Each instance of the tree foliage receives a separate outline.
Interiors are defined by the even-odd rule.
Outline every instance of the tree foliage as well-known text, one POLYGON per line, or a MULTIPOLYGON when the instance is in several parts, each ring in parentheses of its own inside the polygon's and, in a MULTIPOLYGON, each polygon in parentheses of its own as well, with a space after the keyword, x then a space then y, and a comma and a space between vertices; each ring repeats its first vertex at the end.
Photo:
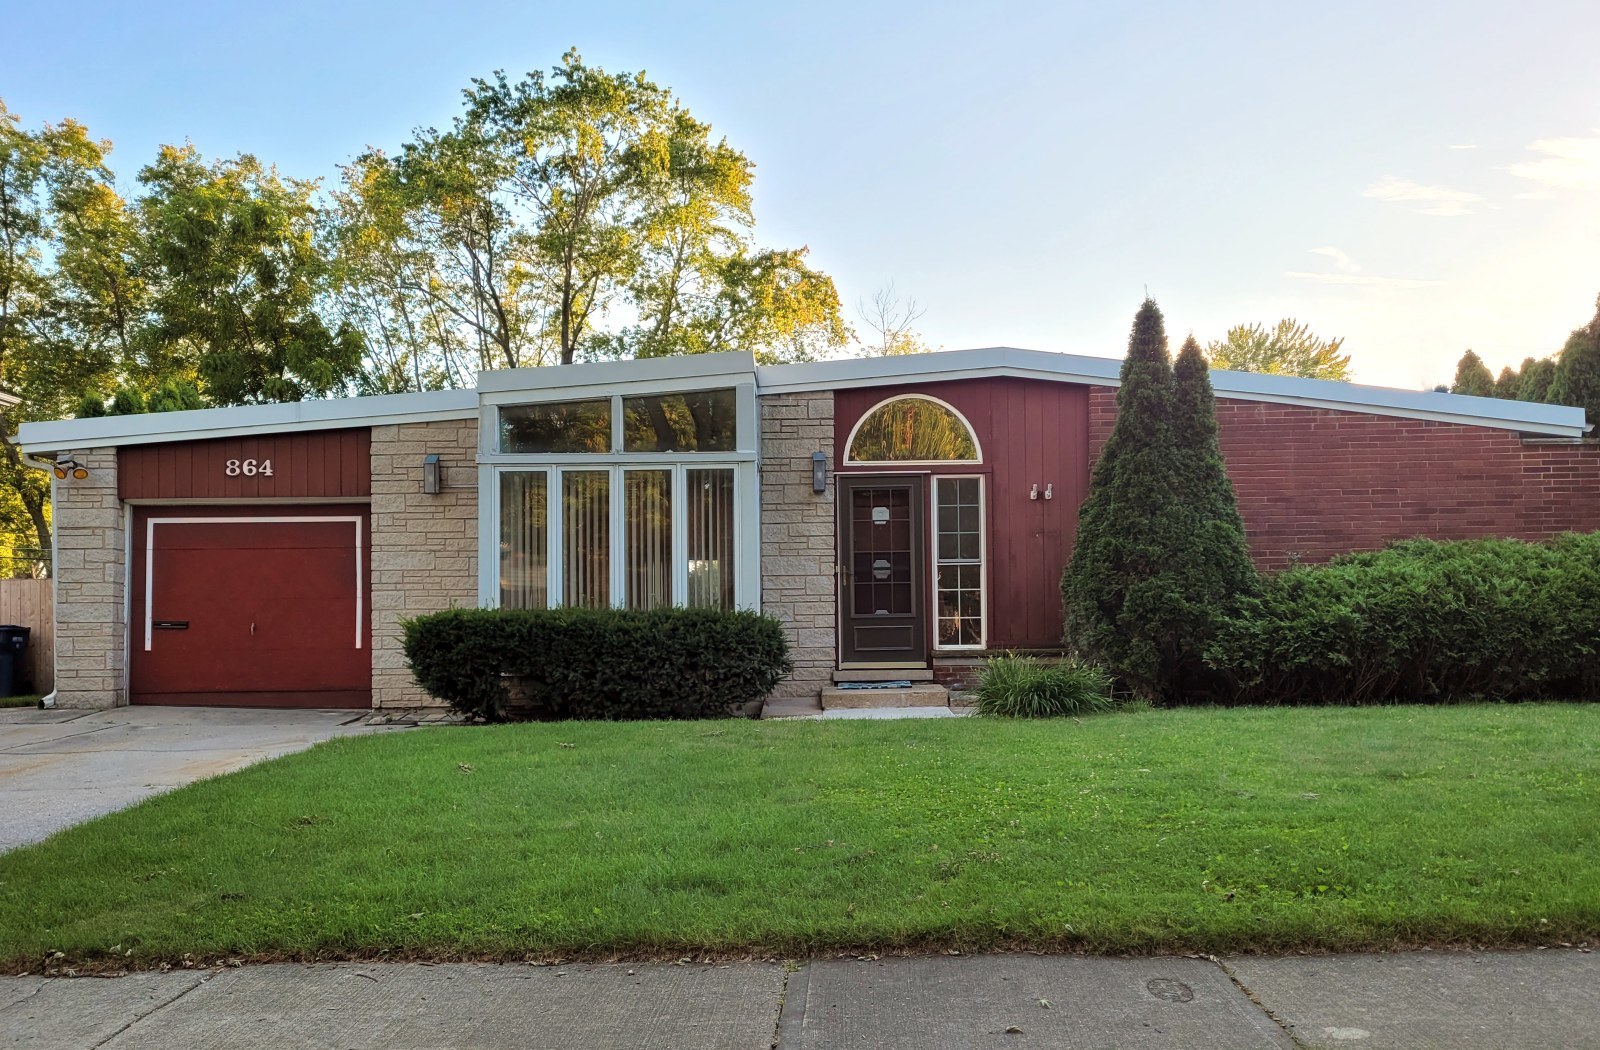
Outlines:
POLYGON ((1596 315, 1585 325, 1572 332, 1560 353, 1549 391, 1549 399, 1555 403, 1585 408, 1589 423, 1600 424, 1600 299, 1597 299, 1596 315))
POLYGON ((1350 356, 1340 352, 1344 339, 1324 340, 1311 332, 1308 326, 1288 317, 1270 329, 1260 324, 1239 325, 1229 329, 1224 339, 1211 342, 1206 349, 1206 355, 1213 368, 1343 381, 1350 380, 1350 356))
POLYGON ((1458 364, 1454 380, 1450 389, 1451 393, 1485 397, 1496 397, 1496 386, 1494 376, 1476 353, 1469 349, 1463 355, 1458 364))
POLYGON ((870 335, 859 341, 864 351, 872 356, 896 356, 930 352, 930 348, 915 328, 916 323, 927 310, 911 296, 900 297, 892 281, 876 292, 870 301, 858 301, 857 313, 870 335))

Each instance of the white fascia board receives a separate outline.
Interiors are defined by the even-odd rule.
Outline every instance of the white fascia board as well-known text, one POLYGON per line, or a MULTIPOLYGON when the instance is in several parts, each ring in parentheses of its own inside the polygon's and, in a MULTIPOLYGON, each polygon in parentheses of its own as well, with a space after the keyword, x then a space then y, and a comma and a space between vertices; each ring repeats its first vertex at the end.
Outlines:
POLYGON ((468 418, 476 417, 479 398, 474 390, 447 390, 159 413, 26 423, 20 427, 19 439, 24 451, 31 453, 247 436, 252 434, 309 431, 468 418))
POLYGON ((745 352, 725 352, 551 366, 483 371, 478 374, 477 390, 485 404, 563 400, 616 393, 685 390, 752 382, 757 371, 752 354, 745 352))
MULTIPOLYGON (((1588 429, 1583 409, 1437 392, 1411 391, 1325 380, 1213 369, 1210 376, 1218 397, 1472 425, 1547 436, 1581 438, 1588 429)), ((1122 360, 1000 347, 992 348, 757 367, 758 393, 763 395, 1003 376, 1117 388, 1122 360)))

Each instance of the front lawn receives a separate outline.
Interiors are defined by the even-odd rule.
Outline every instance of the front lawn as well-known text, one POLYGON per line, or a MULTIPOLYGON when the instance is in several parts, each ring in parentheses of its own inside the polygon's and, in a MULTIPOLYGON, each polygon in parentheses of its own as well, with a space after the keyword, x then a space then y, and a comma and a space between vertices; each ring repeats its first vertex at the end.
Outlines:
POLYGON ((75 963, 121 957, 138 966, 181 958, 359 956, 668 955, 699 950, 766 953, 1017 945, 1101 951, 1331 949, 1426 943, 1541 944, 1600 935, 1600 706, 1525 705, 1440 708, 1213 710, 1125 713, 1040 723, 969 720, 876 722, 575 723, 427 730, 344 739, 175 792, 0 857, 0 964, 27 968, 53 950, 75 963))
POLYGON ((0 708, 12 708, 37 706, 40 697, 36 695, 18 695, 16 696, 0 697, 0 708))

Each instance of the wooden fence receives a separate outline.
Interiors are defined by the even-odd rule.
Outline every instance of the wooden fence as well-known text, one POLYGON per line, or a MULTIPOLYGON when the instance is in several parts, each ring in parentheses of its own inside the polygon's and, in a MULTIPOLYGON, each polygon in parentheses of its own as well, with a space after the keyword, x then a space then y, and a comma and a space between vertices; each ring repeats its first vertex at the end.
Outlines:
POLYGON ((19 678, 24 682, 31 682, 33 690, 42 694, 50 691, 53 686, 54 658, 53 582, 48 579, 0 579, 0 625, 20 625, 31 629, 28 652, 19 678))

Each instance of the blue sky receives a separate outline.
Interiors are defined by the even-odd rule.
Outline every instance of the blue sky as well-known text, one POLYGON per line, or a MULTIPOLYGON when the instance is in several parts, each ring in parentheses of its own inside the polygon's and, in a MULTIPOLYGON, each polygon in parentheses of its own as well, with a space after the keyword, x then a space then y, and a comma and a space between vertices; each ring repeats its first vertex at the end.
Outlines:
POLYGON ((209 156, 251 151, 296 177, 328 176, 367 144, 395 148, 415 125, 447 125, 471 76, 551 66, 570 45, 607 70, 645 70, 757 163, 757 238, 769 245, 807 244, 851 307, 890 280, 927 308, 919 324, 929 342, 949 348, 1003 344, 1117 357, 1145 288, 1162 303, 1172 335, 1218 336, 1231 323, 1294 315, 1325 335, 1344 335, 1360 381, 1414 387, 1448 379, 1462 350, 1471 345, 1494 367, 1553 350, 1592 314, 1600 280, 1600 10, 1590 2, 1088 3, 811 3, 802 5, 595 3, 279 3, 270 4, 13 4, 3 21, 14 41, 0 70, 0 97, 31 126, 73 116, 116 144, 113 160, 126 182, 162 142, 190 139, 209 156))

